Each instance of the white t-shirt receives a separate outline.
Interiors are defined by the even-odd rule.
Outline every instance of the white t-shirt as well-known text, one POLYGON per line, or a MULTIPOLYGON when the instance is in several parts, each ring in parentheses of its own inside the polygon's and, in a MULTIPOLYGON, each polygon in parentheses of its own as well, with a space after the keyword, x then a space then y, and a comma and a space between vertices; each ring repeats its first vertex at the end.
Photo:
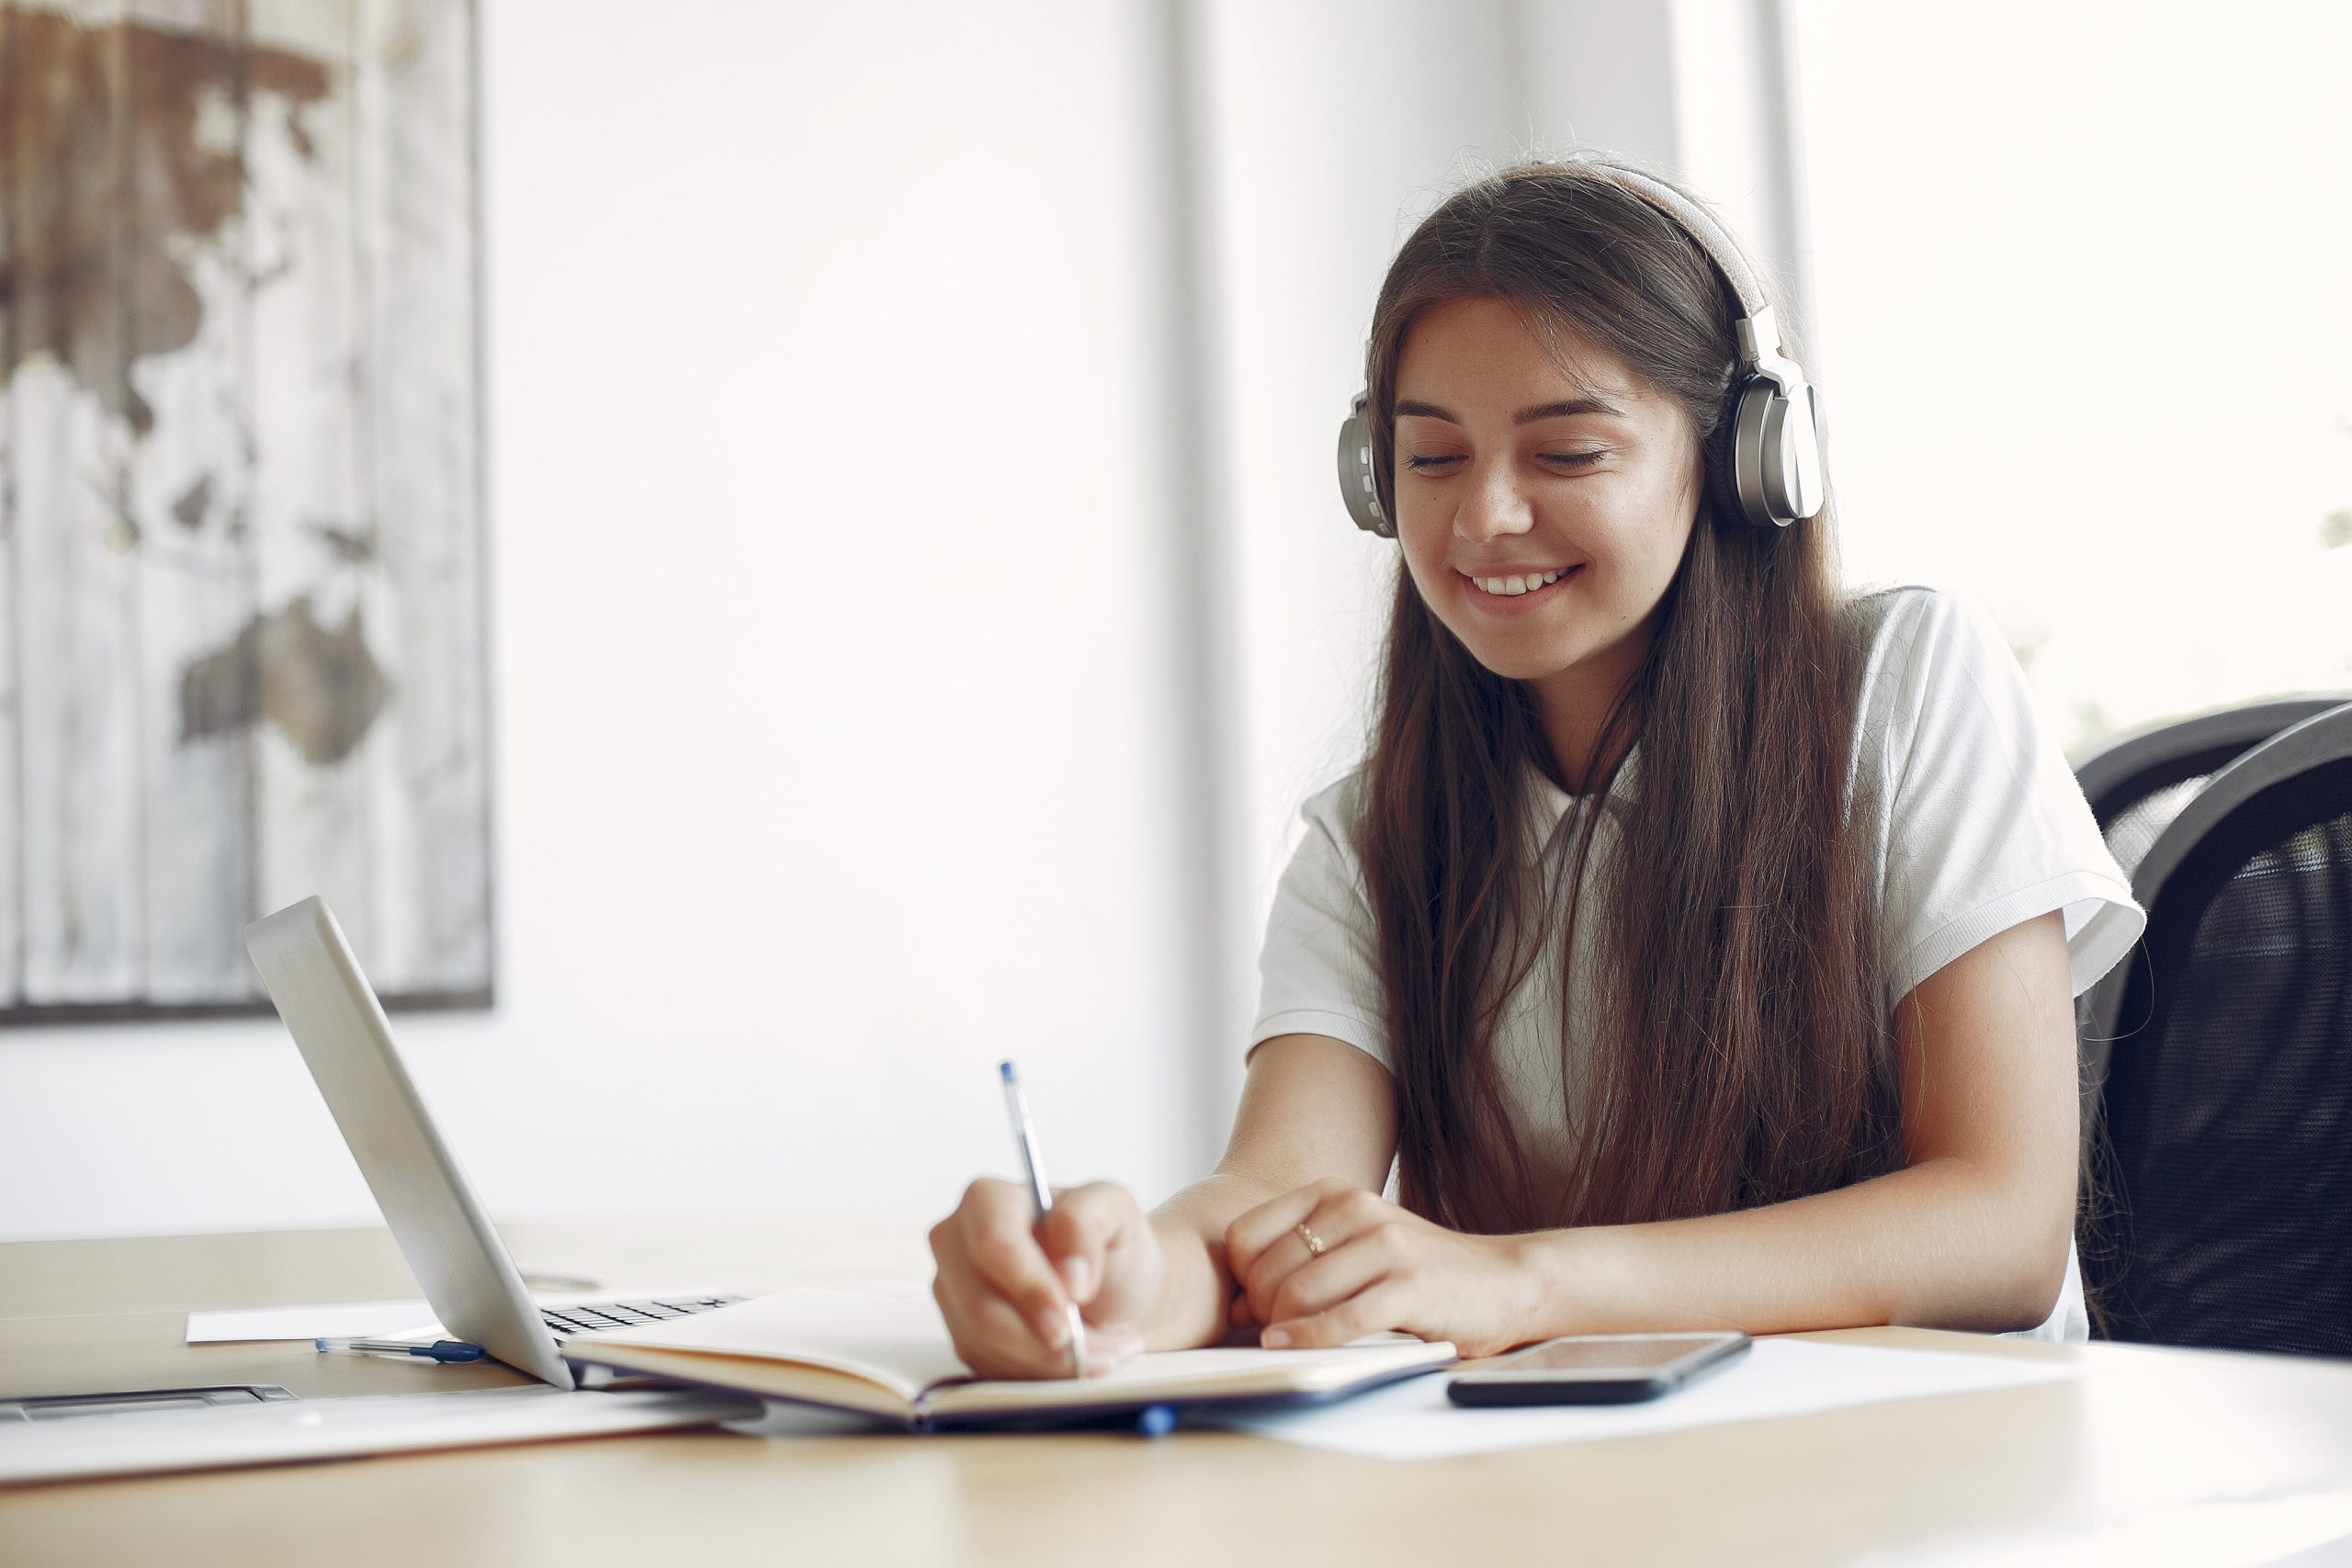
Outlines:
MULTIPOLYGON (((2079 997, 2128 952, 2145 922, 2062 753, 2039 726, 2022 671, 1989 620, 1961 600, 1933 590, 1905 587, 1865 601, 1880 615, 1862 682, 1852 770, 1872 769, 1878 809, 1874 842, 1890 1007, 1934 972, 1992 936, 2036 916, 2063 909, 2074 993, 2079 997)), ((1303 1032, 1337 1038, 1390 1065, 1374 925, 1351 828, 1364 779, 1361 768, 1305 802, 1304 833, 1279 884, 1261 954, 1261 1001, 1249 1044, 1303 1032)), ((1576 1051, 1564 1054, 1558 964, 1538 961, 1507 1002, 1494 1038, 1507 1106, 1536 1162, 1564 1164, 1578 1135, 1562 1073, 1577 1071, 1576 1051)), ((1571 857, 1578 800, 1531 769, 1534 806, 1526 852, 1540 866, 1540 884, 1557 880, 1571 857)), ((2078 1258, 2071 1245, 2066 1277, 2052 1317, 2018 1337, 2087 1339, 2078 1258)), ((1593 836, 1593 867, 1615 851, 1617 815, 1639 787, 1637 754, 1622 768, 1593 836)), ((1595 973, 1601 926, 1585 904, 1570 964, 1578 976, 1595 973)), ((1579 1051, 1589 1032, 1573 1009, 1566 1025, 1579 1051)))

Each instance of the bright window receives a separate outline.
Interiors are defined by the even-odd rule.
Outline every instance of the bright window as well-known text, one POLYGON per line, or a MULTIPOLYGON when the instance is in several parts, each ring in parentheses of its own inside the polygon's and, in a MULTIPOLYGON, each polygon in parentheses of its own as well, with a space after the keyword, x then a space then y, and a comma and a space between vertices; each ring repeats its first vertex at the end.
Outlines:
POLYGON ((1848 571, 1857 581, 1926 581, 1968 592, 1995 615, 2027 666, 2051 721, 2078 760, 2120 729, 2287 692, 2352 688, 2352 209, 2342 177, 2352 118, 2342 71, 2352 55, 2352 6, 2048 5, 2045 0, 1983 0, 1965 8, 1794 0, 1795 84, 1814 261, 1810 366, 1823 383, 1848 571))

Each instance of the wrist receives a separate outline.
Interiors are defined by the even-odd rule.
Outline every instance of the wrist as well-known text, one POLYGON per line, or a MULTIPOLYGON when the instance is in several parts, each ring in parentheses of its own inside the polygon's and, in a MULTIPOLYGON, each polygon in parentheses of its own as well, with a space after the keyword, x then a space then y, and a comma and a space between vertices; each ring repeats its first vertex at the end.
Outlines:
POLYGON ((1225 1280, 1221 1244, 1214 1243, 1185 1215, 1162 1210, 1148 1215, 1146 1227, 1159 1256, 1155 1301, 1141 1313, 1139 1325, 1147 1350, 1190 1348, 1216 1343, 1224 1331, 1224 1315, 1229 1294, 1225 1280))
POLYGON ((1530 1340, 1603 1331, 1601 1303, 1606 1295, 1607 1231, 1597 1226, 1528 1233, 1507 1239, 1519 1245, 1514 1275, 1524 1283, 1520 1319, 1530 1340))

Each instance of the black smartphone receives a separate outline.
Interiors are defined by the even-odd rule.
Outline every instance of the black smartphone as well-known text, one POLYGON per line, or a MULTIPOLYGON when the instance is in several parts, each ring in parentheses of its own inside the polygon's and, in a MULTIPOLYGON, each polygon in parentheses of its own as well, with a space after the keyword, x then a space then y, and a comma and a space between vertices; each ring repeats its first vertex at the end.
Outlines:
POLYGON ((1496 1406, 1634 1403, 1656 1398, 1731 1361, 1747 1350, 1753 1341, 1742 1331, 1572 1336, 1541 1342, 1453 1377, 1448 1383, 1448 1398, 1461 1406, 1496 1406))

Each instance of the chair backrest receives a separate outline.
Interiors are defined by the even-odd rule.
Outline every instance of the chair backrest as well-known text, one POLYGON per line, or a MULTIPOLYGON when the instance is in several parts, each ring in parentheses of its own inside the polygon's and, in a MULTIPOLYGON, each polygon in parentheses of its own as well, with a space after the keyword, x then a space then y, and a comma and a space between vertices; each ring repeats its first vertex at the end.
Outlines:
POLYGON ((2296 724, 2217 771, 2149 847, 2132 878, 2150 923, 2140 950, 2094 988, 2087 1011, 2097 1039, 2115 1042, 2096 1095, 2102 1156, 2094 1170, 2115 1212, 2094 1215, 2082 1247, 2083 1269, 2109 1337, 2224 1348, 2352 1356, 2352 702, 2296 724))
MULTIPOLYGON (((2157 838, 2215 773, 2284 729, 2352 700, 2351 693, 2252 704, 2177 721, 2120 740, 2079 765, 2075 774, 2107 844, 2127 878, 2132 876, 2157 838)), ((2096 990, 2076 1002, 2082 1158, 2089 1160, 2112 1028, 2094 1017, 2096 990)), ((2143 950, 2134 949, 2131 961, 2141 962, 2143 950)))
POLYGON ((2249 705, 2182 721, 2120 741, 2084 762, 2075 773, 2101 831, 2125 874, 2131 875, 2160 833, 2212 773, 2284 729, 2352 700, 2352 694, 2249 705))

